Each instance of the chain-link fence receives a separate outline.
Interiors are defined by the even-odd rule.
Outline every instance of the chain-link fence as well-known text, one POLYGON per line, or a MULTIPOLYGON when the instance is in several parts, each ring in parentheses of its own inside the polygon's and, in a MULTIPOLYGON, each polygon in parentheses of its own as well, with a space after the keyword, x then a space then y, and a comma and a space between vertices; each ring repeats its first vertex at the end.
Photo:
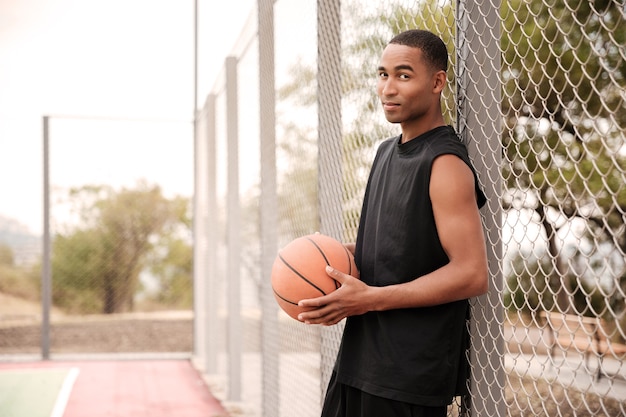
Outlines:
POLYGON ((326 329, 302 325, 278 311, 269 285, 269 272, 277 249, 296 237, 319 230, 348 242, 355 239, 365 181, 378 142, 397 133, 383 118, 374 92, 375 72, 381 50, 394 33, 411 28, 426 28, 442 36, 450 52, 449 87, 444 94, 444 115, 465 139, 489 201, 482 212, 488 244, 491 283, 489 295, 472 300, 472 367, 470 412, 476 416, 626 415, 626 316, 623 309, 626 292, 626 137, 626 61, 624 24, 626 9, 623 1, 464 1, 260 0, 197 120, 195 225, 196 357, 219 393, 247 416, 317 416, 341 335, 341 325, 326 329))
MULTIPOLYGON (((43 189, 44 245, 41 253, 41 239, 36 239, 36 251, 31 259, 13 259, 4 255, 0 268, 0 292, 3 306, 0 312, 0 355, 54 358, 65 355, 151 354, 190 356, 193 349, 193 315, 191 205, 193 169, 190 163, 193 153, 192 126, 190 122, 56 116, 45 116, 43 120, 43 189)), ((7 255, 9 246, 0 245, 7 255)))

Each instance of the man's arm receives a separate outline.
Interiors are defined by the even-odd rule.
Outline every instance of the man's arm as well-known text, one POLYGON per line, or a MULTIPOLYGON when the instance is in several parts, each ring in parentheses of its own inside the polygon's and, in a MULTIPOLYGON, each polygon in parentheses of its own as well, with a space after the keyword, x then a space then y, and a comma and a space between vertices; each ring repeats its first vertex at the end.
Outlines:
POLYGON ((341 287, 332 293, 318 298, 300 301, 301 306, 315 308, 300 315, 299 319, 307 323, 330 325, 335 324, 348 316, 364 314, 369 311, 378 311, 403 308, 425 307, 447 303, 480 295, 488 290, 488 270, 484 235, 476 200, 473 174, 468 166, 460 159, 453 155, 444 155, 437 158, 433 164, 430 185, 430 194, 436 225, 441 243, 450 261, 448 264, 426 275, 407 283, 378 287, 371 287, 354 278, 335 270, 328 269, 329 275, 341 283, 341 287))

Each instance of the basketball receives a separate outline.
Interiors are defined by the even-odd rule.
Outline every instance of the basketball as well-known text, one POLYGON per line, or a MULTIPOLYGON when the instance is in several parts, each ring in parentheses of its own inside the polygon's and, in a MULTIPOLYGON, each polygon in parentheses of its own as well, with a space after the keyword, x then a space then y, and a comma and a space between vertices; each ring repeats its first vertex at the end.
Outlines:
POLYGON ((339 288, 340 284, 329 276, 325 270, 326 266, 330 266, 340 271, 358 278, 359 276, 352 253, 346 249, 342 243, 329 236, 318 234, 312 234, 295 239, 279 251, 272 268, 271 278, 272 288, 278 305, 292 318, 297 319, 298 314, 305 310, 297 306, 300 300, 319 297, 330 293, 339 288))

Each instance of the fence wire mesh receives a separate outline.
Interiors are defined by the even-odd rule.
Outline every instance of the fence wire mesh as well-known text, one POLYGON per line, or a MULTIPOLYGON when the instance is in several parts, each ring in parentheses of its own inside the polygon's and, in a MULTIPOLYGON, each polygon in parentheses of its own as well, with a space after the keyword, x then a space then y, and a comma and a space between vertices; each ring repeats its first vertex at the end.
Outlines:
POLYGON ((56 116, 45 116, 44 121, 44 195, 47 230, 45 255, 41 256, 41 239, 37 239, 37 249, 32 257, 11 259, 0 268, 0 291, 3 297, 3 308, 0 317, 0 354, 13 356, 43 354, 45 359, 59 355, 130 354, 175 354, 189 357, 193 349, 191 200, 193 171, 188 162, 193 154, 190 122, 56 116), (176 168, 176 173, 167 173, 164 167, 176 168))
MULTIPOLYGON (((269 288, 269 267, 276 250, 295 238, 318 230, 349 242, 355 239, 364 187, 375 150, 380 141, 397 133, 395 127, 384 121, 375 94, 375 69, 381 51, 392 35, 408 28, 426 28, 440 35, 450 51, 449 88, 444 92, 443 109, 447 122, 457 128, 467 143, 490 202, 482 212, 489 245, 491 294, 473 300, 472 399, 467 410, 457 404, 450 407, 449 415, 538 416, 548 415, 605 416, 626 415, 626 314, 623 307, 626 294, 626 149, 625 36, 626 8, 623 1, 571 1, 525 0, 468 2, 388 0, 381 2, 318 0, 259 1, 254 47, 238 55, 237 75, 241 84, 236 111, 223 101, 212 114, 202 113, 199 123, 209 127, 208 118, 217 116, 217 151, 198 162, 197 181, 214 171, 218 186, 203 199, 196 198, 198 216, 217 217, 220 226, 196 228, 197 237, 218 243, 211 274, 195 276, 220 295, 218 326, 210 327, 211 317, 198 324, 214 330, 195 354, 243 414, 271 416, 317 416, 341 336, 342 326, 326 329, 304 326, 278 311, 269 288), (239 272, 224 269, 227 252, 237 250, 243 271, 240 295, 225 292, 239 272), (239 142, 238 169, 224 165, 229 139, 239 142), (242 172, 238 200, 227 203, 230 176, 242 172), (226 229, 237 221, 243 244, 237 249, 228 244, 226 229), (222 343, 230 332, 241 332, 244 352, 222 343), (212 368, 212 344, 220 344, 221 367, 212 368), (228 120, 238 115, 239 136, 229 136, 228 120), (241 297, 241 312, 228 307, 234 297, 241 297), (237 203, 242 205, 240 220, 231 218, 237 203), (242 355, 243 367, 231 356, 242 355), (231 320, 238 313, 244 323, 231 320)), ((228 83, 217 83, 217 103, 227 94, 228 83)))
POLYGON ((502 265, 504 280, 503 301, 507 314, 503 324, 507 346, 508 388, 507 403, 530 415, 567 412, 576 415, 624 415, 624 332, 625 244, 624 225, 625 126, 624 33, 619 29, 625 18, 624 2, 525 2, 509 1, 502 4, 500 81, 502 85, 503 155, 502 174, 504 189, 500 197, 505 216, 502 232, 505 254, 502 265), (532 381, 532 396, 524 386, 532 381))

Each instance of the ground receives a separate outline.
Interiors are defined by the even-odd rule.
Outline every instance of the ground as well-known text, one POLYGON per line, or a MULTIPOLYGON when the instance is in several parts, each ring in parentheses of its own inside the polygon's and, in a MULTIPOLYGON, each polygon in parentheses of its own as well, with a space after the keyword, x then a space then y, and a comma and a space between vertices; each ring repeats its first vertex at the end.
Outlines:
MULTIPOLYGON (((52 353, 190 353, 193 348, 193 325, 191 312, 170 312, 135 314, 68 317, 55 310, 52 331, 52 353)), ((596 416, 612 417, 626 415, 626 406, 618 401, 588 393, 583 393, 571 387, 565 387, 542 379, 522 378, 509 375, 505 390, 505 398, 508 417, 538 416, 585 417, 596 416)), ((41 329, 38 321, 41 313, 39 305, 0 294, 0 354, 39 354, 41 329)), ((247 346, 258 351, 258 346, 247 346)))
MULTIPOLYGON (((66 316, 55 310, 52 314, 51 341, 51 353, 139 353, 152 352, 156 353, 191 352, 193 348, 193 325, 191 312, 169 312, 108 315, 94 315, 75 317, 66 316)), ((41 328, 40 324, 41 308, 39 304, 30 302, 6 295, 0 293, 0 354, 36 354, 41 352, 41 328)))

